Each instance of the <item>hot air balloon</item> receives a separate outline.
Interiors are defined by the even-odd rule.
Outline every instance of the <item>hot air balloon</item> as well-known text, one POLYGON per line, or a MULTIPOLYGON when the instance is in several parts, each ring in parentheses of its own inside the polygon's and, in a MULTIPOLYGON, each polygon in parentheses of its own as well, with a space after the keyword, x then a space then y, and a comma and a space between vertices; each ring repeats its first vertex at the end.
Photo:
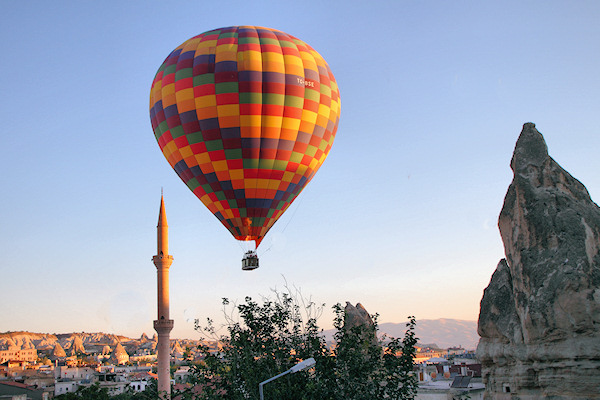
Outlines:
MULTIPOLYGON (((291 35, 274 29, 250 26, 234 26, 207 31, 186 41, 170 53, 158 70, 152 84, 150 96, 150 118, 156 139, 163 154, 177 174, 189 188, 231 233, 238 241, 254 241, 257 247, 272 226, 313 177, 328 155, 335 137, 340 115, 339 89, 327 63, 312 47, 291 35)), ((251 251, 244 257, 246 270, 258 266, 257 254, 251 251)))

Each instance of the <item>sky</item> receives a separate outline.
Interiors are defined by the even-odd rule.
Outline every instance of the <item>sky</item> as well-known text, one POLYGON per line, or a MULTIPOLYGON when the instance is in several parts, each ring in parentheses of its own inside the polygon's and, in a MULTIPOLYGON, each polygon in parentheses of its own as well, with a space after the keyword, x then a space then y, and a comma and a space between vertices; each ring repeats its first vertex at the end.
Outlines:
POLYGON ((221 297, 240 302, 248 295, 258 300, 290 285, 326 308, 319 326, 331 328, 334 303, 360 303, 383 322, 404 322, 410 314, 419 319, 451 318, 476 321, 482 294, 504 252, 496 222, 512 177, 509 163, 523 123, 534 122, 548 144, 550 156, 586 186, 595 202, 600 198, 600 114, 597 110, 600 97, 600 3, 596 1, 259 1, 6 1, 2 2, 0 54, 0 112, 4 150, 0 162, 0 240, 3 250, 0 259, 0 332, 22 330, 47 333, 104 332, 136 337, 153 333, 152 320, 156 319, 156 269, 150 260, 156 253, 156 228, 162 187, 169 225, 170 253, 175 258, 170 270, 171 317, 175 322, 171 338, 198 338, 193 319, 223 321, 221 297), (172 50, 187 39, 208 30, 233 25, 254 25, 280 29, 308 43, 326 59, 338 83, 341 96, 341 116, 335 143, 319 172, 266 236, 258 250, 261 267, 253 272, 241 271, 242 247, 181 181, 164 158, 153 135, 149 115, 149 90, 157 69, 172 50))

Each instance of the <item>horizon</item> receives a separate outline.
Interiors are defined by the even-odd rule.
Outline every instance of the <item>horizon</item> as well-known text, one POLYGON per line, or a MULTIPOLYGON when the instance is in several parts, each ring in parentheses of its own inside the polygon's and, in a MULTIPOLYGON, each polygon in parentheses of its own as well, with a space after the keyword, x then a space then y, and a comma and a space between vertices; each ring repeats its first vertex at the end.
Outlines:
MULTIPOLYGON (((153 331, 151 336, 147 332, 143 332, 138 335, 128 336, 110 332, 93 331, 77 331, 57 333, 55 332, 35 332, 19 330, 9 331, 0 332, 0 334, 17 333, 31 333, 36 334, 59 335, 76 334, 80 333, 91 334, 104 334, 108 335, 121 336, 129 338, 133 338, 140 337, 145 334, 149 337, 152 337, 156 332, 153 331)), ((448 320, 466 322, 477 322, 477 320, 468 320, 445 318, 439 318, 435 319, 424 319, 420 321, 431 321, 448 320)), ((378 325, 387 324, 395 324, 400 325, 405 323, 409 321, 403 321, 401 322, 390 322, 378 323, 378 325)), ((184 338, 177 338, 171 337, 171 340, 198 340, 200 339, 184 338)), ((334 328, 323 329, 323 327, 319 329, 326 330, 330 330, 334 328)), ((417 320, 417 326, 419 321, 417 320)))
MULTIPOLYGON (((447 348, 461 346, 468 350, 474 350, 477 346, 477 340, 479 337, 477 333, 477 321, 441 318, 439 319, 427 319, 416 321, 415 332, 417 335, 418 344, 422 346, 434 344, 440 348, 447 348), (439 330, 449 324, 454 330, 444 332, 439 330), (463 331, 456 332, 456 328, 460 329, 461 325, 463 331), (437 324, 438 326, 431 327, 431 323, 437 324), (474 325, 466 328, 465 324, 474 325), (425 334, 424 338, 418 336, 425 334)), ((87 331, 77 332, 65 332, 59 333, 19 331, 11 331, 7 332, 0 332, 0 336, 7 335, 42 335, 59 337, 62 336, 85 335, 90 336, 101 335, 112 336, 129 340, 138 340, 144 336, 150 339, 157 335, 155 331, 150 334, 143 332, 138 335, 128 336, 110 332, 91 332, 87 331)), ((406 325, 407 321, 395 323, 389 322, 378 324, 378 336, 397 337, 401 337, 404 333, 406 329, 406 325)), ((169 341, 217 341, 220 339, 215 337, 202 336, 197 338, 183 337, 171 337, 169 341)), ((332 341, 335 328, 324 329, 320 327, 320 331, 328 342, 332 341)))
POLYGON ((278 288, 295 287, 317 304, 325 303, 322 328, 332 327, 334 303, 359 302, 383 324, 415 316, 417 321, 442 318, 477 321, 482 294, 505 251, 496 223, 512 176, 509 162, 523 123, 533 121, 546 140, 550 156, 587 188, 593 200, 600 198, 600 134, 600 117, 597 112, 600 62, 598 51, 600 2, 525 4, 519 1, 475 3, 380 1, 368 4, 352 0, 341 5, 312 1, 299 6, 278 2, 232 2, 227 5, 175 3, 166 9, 161 2, 136 0, 124 3, 23 2, 6 5, 0 48, 8 61, 2 67, 5 156, 1 159, 3 174, 3 221, 0 237, 5 247, 0 285, 5 301, 0 320, 0 332, 17 327, 26 331, 114 331, 130 337, 135 332, 155 333, 152 322, 156 317, 156 269, 151 260, 156 251, 156 226, 163 187, 173 263, 170 269, 170 303, 174 337, 195 337, 194 319, 223 321, 221 297, 241 302, 247 295, 258 301, 278 288), (340 88, 341 116, 335 142, 320 171, 268 233, 258 250, 261 267, 253 272, 240 271, 244 249, 181 181, 161 154, 151 129, 148 102, 153 76, 167 55, 190 37, 214 28, 246 24, 270 27, 286 32, 311 45, 328 62, 340 88))

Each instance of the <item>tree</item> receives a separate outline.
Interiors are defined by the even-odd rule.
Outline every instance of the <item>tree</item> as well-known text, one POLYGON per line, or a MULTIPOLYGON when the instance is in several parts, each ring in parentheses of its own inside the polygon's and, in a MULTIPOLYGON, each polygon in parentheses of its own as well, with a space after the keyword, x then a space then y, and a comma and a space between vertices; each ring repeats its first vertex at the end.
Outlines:
POLYGON ((190 347, 188 346, 186 346, 186 347, 183 354, 184 365, 187 365, 189 361, 192 361, 193 359, 192 351, 190 347))
POLYGON ((373 320, 373 325, 361 325, 355 326, 350 329, 344 329, 345 314, 341 305, 337 303, 334 307, 335 313, 334 326, 337 331, 335 335, 336 344, 333 355, 335 376, 327 386, 332 392, 329 398, 338 399, 367 400, 388 398, 393 399, 411 399, 415 396, 418 383, 413 371, 413 362, 416 352, 415 346, 417 342, 414 331, 416 324, 414 317, 410 317, 404 339, 383 337, 380 341, 372 340, 376 338, 377 328, 377 314, 371 316, 373 320))
POLYGON ((129 388, 123 393, 112 396, 108 393, 108 389, 100 386, 98 382, 90 386, 80 386, 75 392, 71 392, 57 396, 56 400, 155 400, 159 398, 158 395, 157 382, 153 378, 146 387, 146 390, 142 392, 137 392, 130 388, 129 388))
POLYGON ((97 382, 96 384, 89 386, 80 386, 75 392, 71 392, 60 395, 55 398, 58 400, 76 400, 80 399, 95 400, 110 400, 110 396, 107 388, 101 388, 97 382))
POLYGON ((151 379, 146 387, 144 391, 138 392, 129 387, 126 392, 115 396, 110 398, 112 400, 155 400, 159 398, 158 393, 158 389, 157 380, 151 379))
POLYGON ((317 361, 313 369, 283 376, 265 386, 265 399, 312 400, 413 399, 416 392, 417 382, 413 372, 416 339, 414 333, 415 319, 411 316, 404 339, 389 338, 369 340, 365 334, 366 329, 374 339, 377 329, 376 314, 373 326, 357 327, 344 331, 344 311, 341 305, 333 306, 336 314, 334 325, 337 331, 333 348, 329 347, 316 322, 324 307, 304 298, 298 290, 294 293, 287 286, 284 293, 275 292, 275 300, 263 299, 262 305, 247 296, 243 304, 233 304, 227 299, 223 299, 224 313, 227 317, 226 334, 219 336, 211 319, 203 328, 196 321, 196 329, 219 341, 220 349, 215 351, 206 346, 198 347, 205 360, 192 368, 191 388, 174 394, 174 398, 210 400, 219 399, 235 400, 258 399, 258 384, 287 370, 302 360, 312 357, 317 361))

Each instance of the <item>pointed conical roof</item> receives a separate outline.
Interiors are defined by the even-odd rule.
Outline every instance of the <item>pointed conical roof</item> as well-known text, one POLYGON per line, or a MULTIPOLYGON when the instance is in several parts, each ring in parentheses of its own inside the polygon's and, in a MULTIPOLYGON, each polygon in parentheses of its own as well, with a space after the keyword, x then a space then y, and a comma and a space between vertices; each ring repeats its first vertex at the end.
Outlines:
POLYGON ((157 256, 161 258, 168 255, 168 227, 165 207, 164 198, 161 193, 161 200, 158 220, 157 229, 157 256))
POLYGON ((158 227, 164 226, 168 226, 164 201, 164 197, 161 193, 161 201, 160 205, 158 223, 158 227))

